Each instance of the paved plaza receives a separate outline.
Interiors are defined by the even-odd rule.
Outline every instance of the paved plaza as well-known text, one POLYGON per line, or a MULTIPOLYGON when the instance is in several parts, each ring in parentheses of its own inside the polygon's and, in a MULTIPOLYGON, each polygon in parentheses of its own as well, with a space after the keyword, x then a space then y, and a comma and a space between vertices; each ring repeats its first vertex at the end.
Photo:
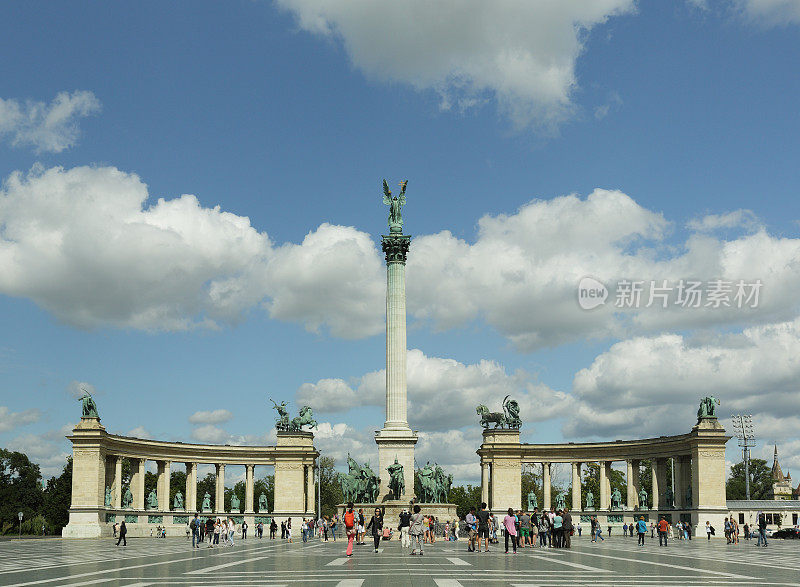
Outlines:
POLYGON ((645 547, 638 547, 635 538, 613 537, 600 544, 593 544, 585 537, 574 541, 572 550, 522 548, 516 556, 495 548, 489 553, 467 553, 465 541, 426 544, 425 557, 409 556, 395 541, 387 542, 377 555, 369 545, 357 547, 352 558, 344 557, 345 542, 312 542, 305 544, 253 539, 237 542, 235 547, 192 550, 184 538, 147 538, 131 539, 127 548, 117 547, 111 539, 5 541, 0 544, 0 585, 85 585, 108 584, 131 586, 162 585, 297 585, 319 583, 347 586, 372 585, 431 585, 446 586, 495 584, 521 586, 546 585, 713 585, 726 584, 797 585, 800 578, 800 545, 793 541, 771 540, 768 548, 756 548, 752 542, 729 547, 721 540, 674 541, 665 549, 649 538, 645 547))

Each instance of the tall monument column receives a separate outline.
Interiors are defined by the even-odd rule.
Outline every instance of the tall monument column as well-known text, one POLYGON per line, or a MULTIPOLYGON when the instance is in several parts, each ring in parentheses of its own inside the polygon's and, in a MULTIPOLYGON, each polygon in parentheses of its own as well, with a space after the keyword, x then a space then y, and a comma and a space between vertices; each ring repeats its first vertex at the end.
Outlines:
POLYGON ((374 434, 379 453, 380 484, 379 501, 383 501, 389 490, 390 475, 387 468, 396 461, 403 466, 404 491, 399 497, 403 500, 409 500, 414 494, 414 448, 418 437, 410 428, 407 418, 406 356, 406 310, 405 273, 406 259, 411 237, 403 234, 401 208, 405 201, 405 182, 401 182, 402 192, 393 198, 384 180, 384 203, 391 206, 389 219, 390 235, 382 235, 382 247, 387 265, 386 322, 386 416, 384 427, 374 434))

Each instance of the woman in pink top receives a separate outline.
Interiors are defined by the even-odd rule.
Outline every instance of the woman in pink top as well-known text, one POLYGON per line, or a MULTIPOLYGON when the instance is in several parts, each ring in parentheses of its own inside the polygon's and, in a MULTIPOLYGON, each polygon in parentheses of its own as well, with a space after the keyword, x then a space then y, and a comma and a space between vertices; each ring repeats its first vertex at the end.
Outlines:
POLYGON ((508 548, 509 536, 511 539, 514 555, 517 551, 517 541, 516 518, 513 509, 509 507, 508 512, 503 521, 505 528, 505 553, 508 554, 508 548))

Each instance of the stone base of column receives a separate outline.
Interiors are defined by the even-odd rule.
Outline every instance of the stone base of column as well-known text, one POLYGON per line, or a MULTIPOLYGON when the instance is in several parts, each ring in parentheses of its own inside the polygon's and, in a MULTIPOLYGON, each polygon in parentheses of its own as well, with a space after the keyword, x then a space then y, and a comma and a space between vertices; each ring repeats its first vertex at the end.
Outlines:
POLYGON ((417 434, 409 428, 404 429, 383 429, 375 432, 375 440, 378 446, 379 460, 379 472, 375 471, 380 476, 379 503, 388 500, 390 475, 387 468, 397 460, 403 467, 405 491, 398 501, 408 503, 414 496, 414 451, 418 438, 417 434))
POLYGON ((71 508, 69 514, 69 522, 62 530, 62 537, 67 538, 93 538, 112 535, 113 531, 105 521, 105 512, 98 509, 81 509, 71 508))

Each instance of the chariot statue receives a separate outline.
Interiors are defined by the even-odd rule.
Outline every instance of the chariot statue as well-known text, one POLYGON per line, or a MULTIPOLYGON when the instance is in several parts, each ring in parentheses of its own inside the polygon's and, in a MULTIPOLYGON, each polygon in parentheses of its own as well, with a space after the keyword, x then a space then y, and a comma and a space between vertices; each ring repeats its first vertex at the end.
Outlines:
POLYGON ((299 412, 299 416, 293 419, 290 423, 288 429, 295 432, 302 431, 303 427, 307 425, 312 428, 316 428, 318 424, 316 420, 314 420, 311 406, 303 405, 299 412))
POLYGON ((476 413, 481 416, 480 424, 485 429, 489 428, 490 424, 494 424, 493 429, 500 428, 519 429, 522 424, 519 405, 517 401, 509 398, 511 396, 506 396, 502 403, 503 412, 491 412, 484 404, 479 404, 476 408, 476 413))
POLYGON ((270 398, 270 400, 273 404, 273 409, 277 410, 278 416, 276 419, 276 429, 286 431, 289 427, 289 418, 288 411, 286 408, 286 402, 282 401, 279 405, 270 398))

